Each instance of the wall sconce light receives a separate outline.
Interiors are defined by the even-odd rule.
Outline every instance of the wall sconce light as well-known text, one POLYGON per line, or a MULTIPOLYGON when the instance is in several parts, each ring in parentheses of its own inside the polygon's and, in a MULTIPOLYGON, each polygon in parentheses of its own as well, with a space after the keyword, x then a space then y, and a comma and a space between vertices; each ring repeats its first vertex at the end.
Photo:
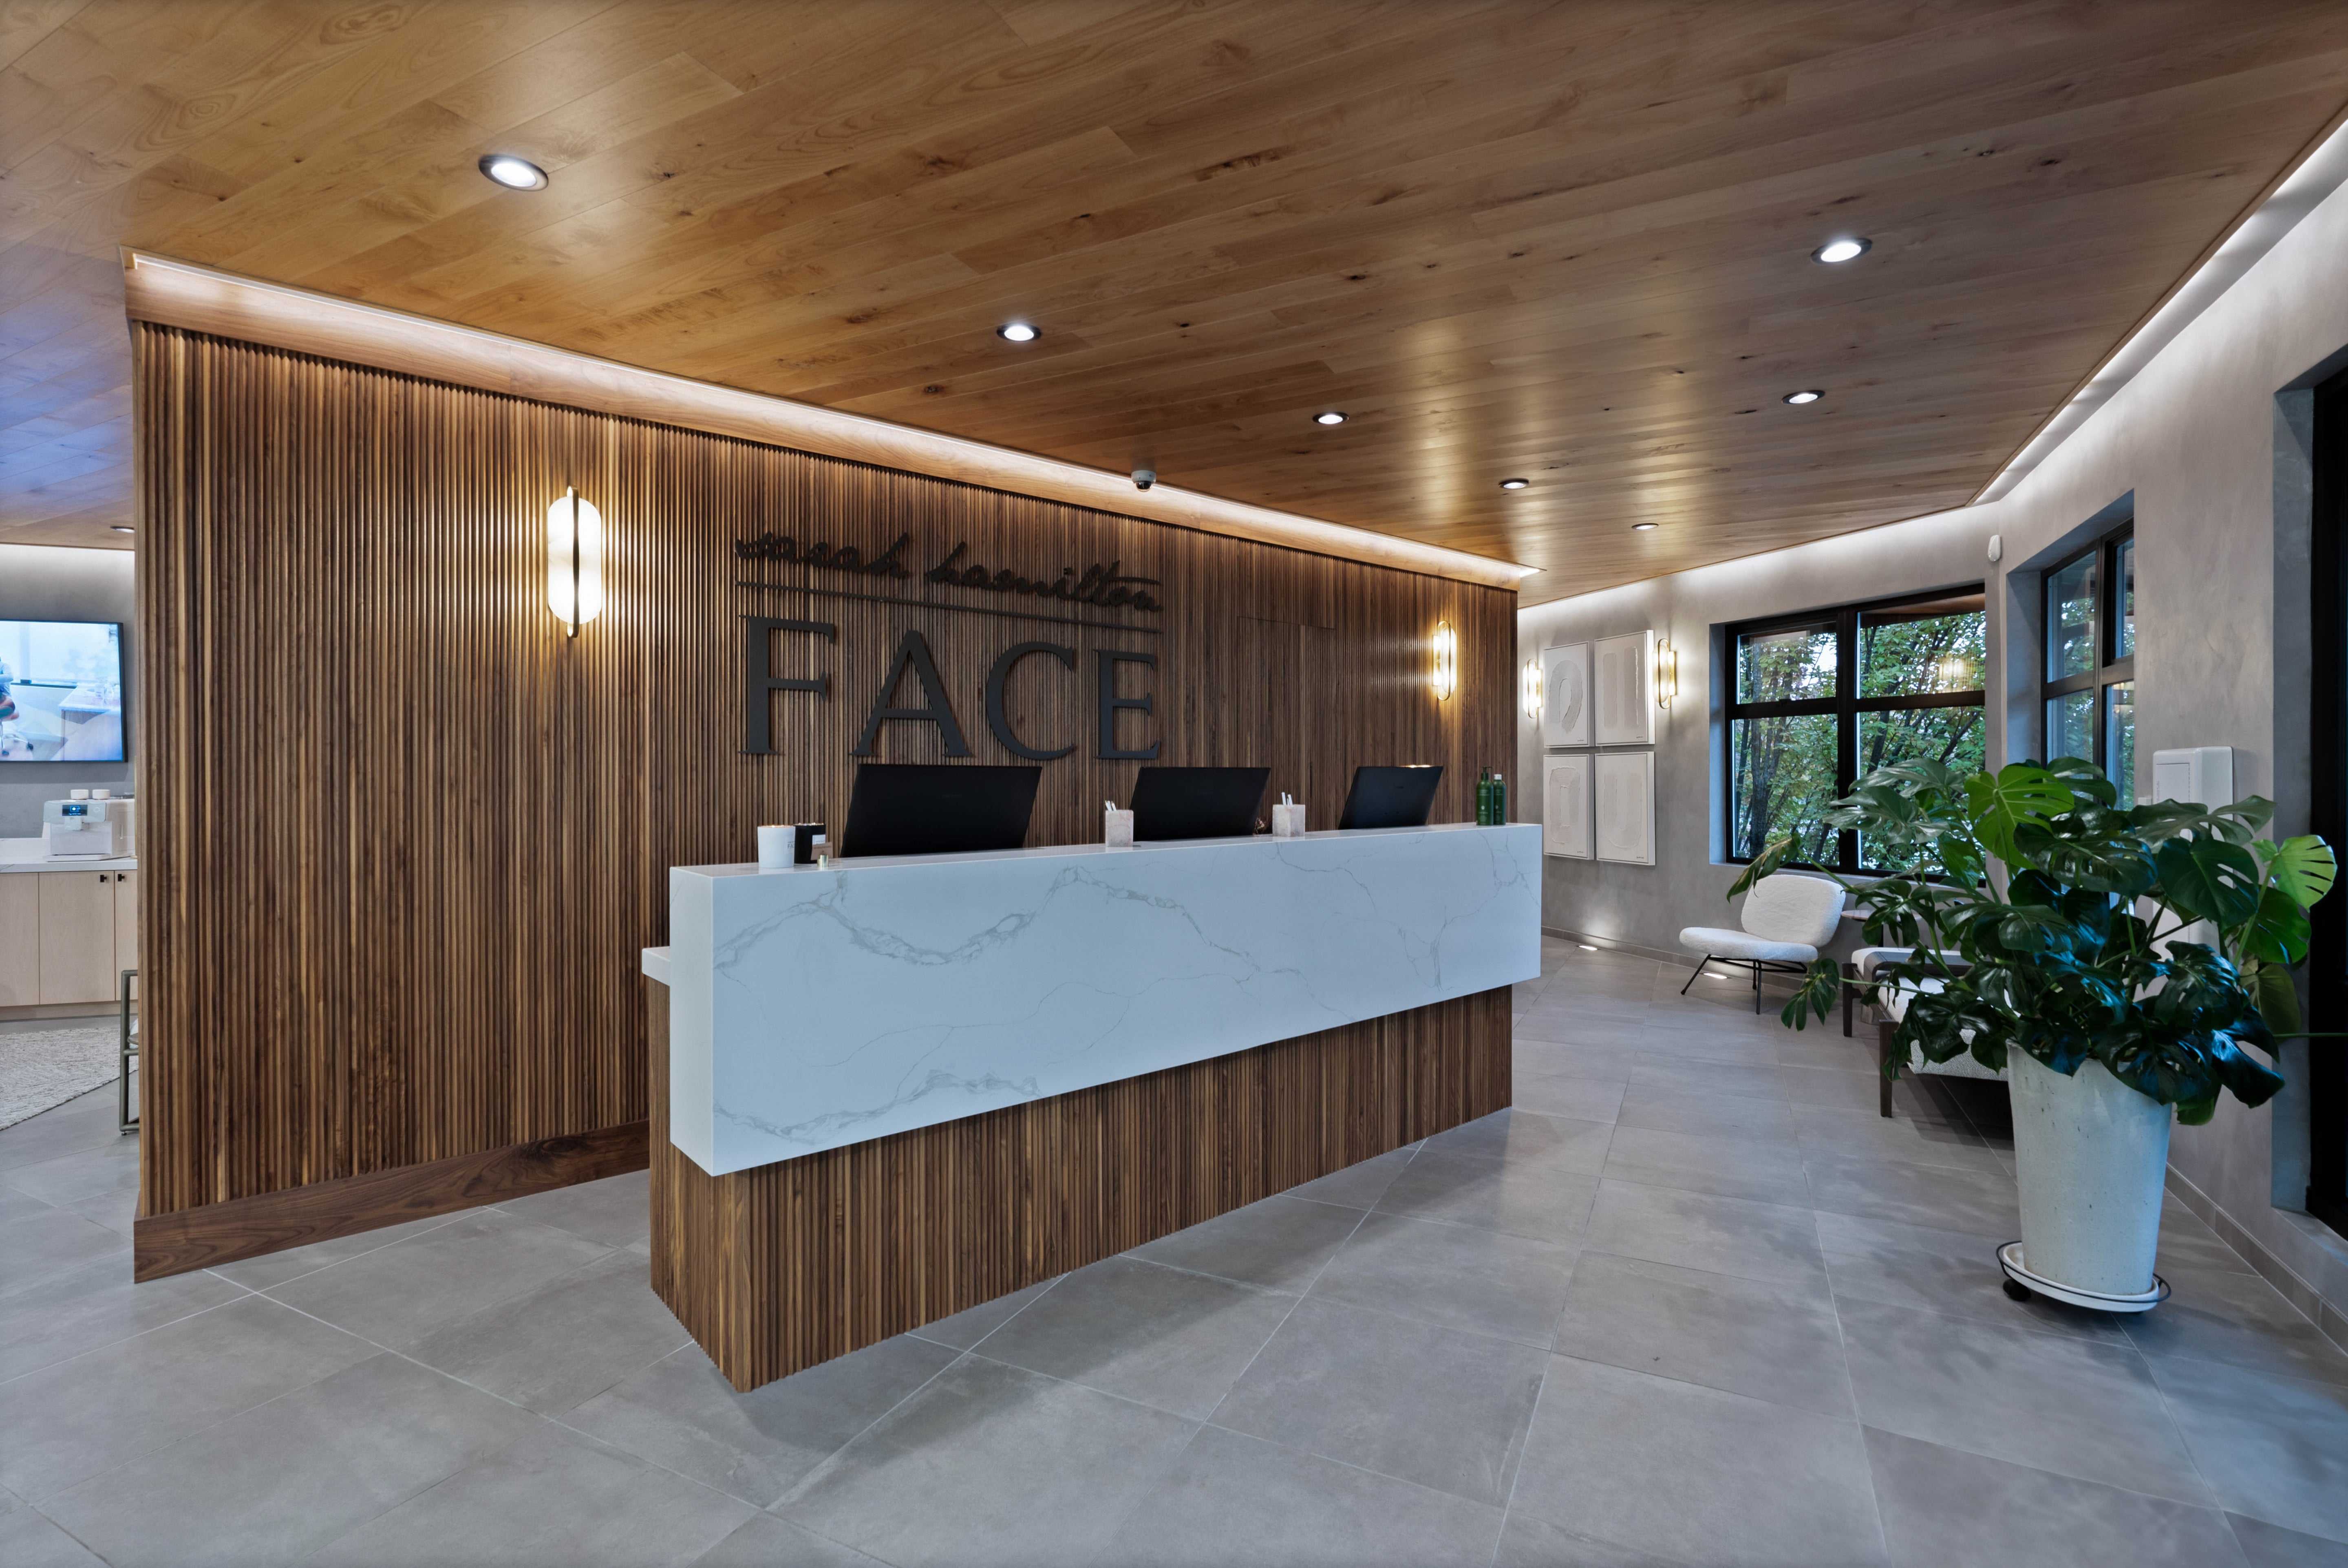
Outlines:
POLYGON ((1668 709, 1678 693, 1678 667, 1677 651, 1666 641, 1657 641, 1654 655, 1653 684, 1658 708, 1668 709))
POLYGON ((1447 622, 1439 622, 1432 641, 1432 660, 1430 681, 1438 700, 1447 700, 1457 688, 1457 634, 1447 622))
POLYGON ((574 637, 580 625, 596 618, 603 604, 602 564, 605 525, 597 509, 571 488, 548 511, 547 595, 550 609, 568 624, 567 635, 574 637))
POLYGON ((1541 715, 1543 700, 1542 678, 1539 660, 1528 660, 1522 668, 1521 689, 1523 708, 1528 717, 1537 721, 1541 715))
POLYGON ((1969 662, 1961 655, 1952 655, 1940 661, 1936 671, 1945 689, 1953 690, 1966 689, 1966 683, 1971 673, 1969 662))

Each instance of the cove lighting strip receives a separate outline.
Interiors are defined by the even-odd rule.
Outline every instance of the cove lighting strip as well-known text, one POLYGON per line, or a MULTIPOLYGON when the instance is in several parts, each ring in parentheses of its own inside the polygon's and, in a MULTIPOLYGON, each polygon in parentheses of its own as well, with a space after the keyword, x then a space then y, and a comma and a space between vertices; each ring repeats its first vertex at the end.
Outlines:
POLYGON ((126 303, 129 317, 538 400, 708 432, 1326 555, 1508 590, 1540 569, 1159 484, 1139 491, 1128 476, 860 415, 694 379, 145 253, 125 250, 126 303))

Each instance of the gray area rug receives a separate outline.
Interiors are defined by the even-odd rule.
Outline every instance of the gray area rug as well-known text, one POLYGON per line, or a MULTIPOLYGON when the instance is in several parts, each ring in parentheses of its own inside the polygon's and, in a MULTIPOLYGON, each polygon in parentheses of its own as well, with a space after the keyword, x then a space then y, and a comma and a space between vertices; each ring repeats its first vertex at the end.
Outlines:
POLYGON ((0 1128, 6 1128, 112 1080, 118 1076, 119 1037, 118 1025, 0 1033, 0 1128))

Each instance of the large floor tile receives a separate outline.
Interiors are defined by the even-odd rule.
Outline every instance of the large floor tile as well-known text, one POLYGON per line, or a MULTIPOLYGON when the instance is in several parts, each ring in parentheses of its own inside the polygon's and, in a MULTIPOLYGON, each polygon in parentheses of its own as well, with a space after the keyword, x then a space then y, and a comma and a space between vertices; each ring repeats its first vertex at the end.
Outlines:
POLYGON ((1972 1568, 1984 1563, 2060 1563, 2077 1568, 2245 1568, 2244 1558, 2224 1515, 2219 1511, 1919 1441, 1869 1428, 1866 1435, 1877 1497, 1893 1561, 1903 1568, 1972 1568))
POLYGON ((2209 1361, 2161 1357, 2152 1361, 2152 1372, 2197 1462, 2226 1509, 2324 1539, 2348 1542, 2348 1387, 2255 1372, 2209 1361))
POLYGON ((1640 1055, 1634 1044, 1605 1045, 1555 1043, 1519 1036, 1513 1047, 1513 1069, 1519 1078, 1529 1076, 1567 1076, 1617 1084, 1626 1083, 1640 1055))
POLYGON ((395 1244, 437 1228, 460 1221, 479 1211, 467 1211, 405 1222, 214 1266, 210 1272, 252 1291, 266 1291, 294 1279, 395 1244))
POLYGON ((588 1182, 580 1183, 498 1203, 500 1211, 540 1224, 568 1231, 606 1246, 624 1247, 648 1236, 651 1224, 650 1171, 640 1171, 588 1182))
POLYGON ((2144 1363, 2132 1347, 1965 1317, 1847 1300, 1840 1311, 1848 1362, 1862 1419, 1889 1432, 2195 1504, 2214 1503, 2144 1363))
POLYGON ((1755 1065, 1725 1061, 1695 1063, 1683 1057, 1666 1057, 1645 1055, 1628 1078, 1631 1090, 1645 1096, 1694 1092, 1762 1099, 1779 1105, 1787 1100, 1774 1061, 1755 1065))
POLYGON ((1284 1195, 1362 1210, 1375 1208, 1378 1200, 1411 1161, 1419 1146, 1415 1144, 1362 1161, 1288 1190, 1284 1195))
POLYGON ((1704 1091, 1701 1075, 1692 1075, 1687 1088, 1629 1088, 1616 1119, 1618 1125, 1703 1136, 1793 1144, 1796 1140, 1796 1127, 1789 1105, 1781 1099, 1765 1099, 1704 1091))
POLYGON ((2223 1273, 2255 1274, 2250 1263, 2226 1243, 2214 1230, 2172 1194, 2164 1195, 2157 1271, 2166 1275, 2197 1268, 2223 1273))
POLYGON ((2132 1315, 2126 1329, 2148 1357, 2189 1357, 2286 1376, 2348 1385, 2348 1357, 2262 1277, 2250 1274, 2178 1266, 2166 1275, 2173 1290, 2170 1299, 2151 1312, 2132 1315))
POLYGON ((739 1394, 697 1346, 688 1346, 563 1415, 563 1422, 682 1475, 763 1508, 771 1505, 815 1468, 960 1358, 960 1351, 901 1335, 739 1394))
POLYGON ((1312 1287, 1315 1296, 1389 1312, 1403 1317, 1546 1346, 1576 1256, 1575 1248, 1487 1230, 1371 1213, 1312 1287))
POLYGON ((1172 1470, 1199 1424, 1158 1409, 999 1363, 967 1357, 851 1443, 798 1487, 775 1511, 820 1533, 904 1568, 950 1564, 1097 1564, 1121 1522, 1172 1470))
MULTIPOLYGON (((1099 1561, 1170 1568, 1245 1563, 1304 1568, 1485 1568, 1503 1522, 1500 1510, 1211 1427, 1202 1429, 1169 1474, 1143 1499, 1099 1561)), ((969 1557, 974 1565, 998 1560, 969 1557)))
POLYGON ((397 1356, 382 1354, 137 1460, 49 1500, 45 1509, 118 1568, 150 1564, 157 1568, 241 1568, 295 1561, 484 1456, 528 1441, 541 1425, 525 1411, 397 1356))
POLYGON ((1556 1353, 1703 1385, 1843 1418, 1855 1414, 1831 1298, 1817 1286, 1771 1284, 1586 1251, 1578 1264, 1553 1335, 1556 1353))
POLYGON ((1883 1562, 1882 1542, 1858 1424, 1692 1384, 1557 1356, 1551 1361, 1522 1461, 1512 1507, 1586 1537, 1694 1564, 1869 1564, 1883 1562))
POLYGON ((1587 1078, 1567 1075, 1519 1075, 1514 1079, 1511 1099, 1516 1109, 1539 1114, 1589 1122, 1606 1123, 1614 1121, 1626 1091, 1623 1083, 1604 1078, 1587 1078))
POLYGON ((1361 1210, 1281 1195, 1254 1203, 1137 1248, 1130 1255, 1156 1263, 1290 1293, 1304 1291, 1364 1218, 1361 1210))
POLYGON ((1513 1109, 1494 1113, 1435 1135, 1426 1141, 1425 1150, 1506 1161, 1513 1165, 1554 1165, 1593 1176, 1602 1169, 1613 1130, 1608 1123, 1563 1119, 1513 1109))
POLYGON ((970 1349, 1055 1285, 1060 1276, 1056 1277, 1004 1295, 956 1314, 922 1326, 911 1332, 920 1337, 959 1349, 970 1349))
POLYGON ((1996 1172, 1912 1164, 1895 1160, 1805 1150, 1803 1157, 1814 1209, 1970 1233, 2001 1244, 2020 1236, 2018 1197, 2012 1176, 1996 1172))
POLYGON ((103 1262, 129 1275, 130 1245, 118 1233, 74 1212, 27 1199, 26 1202, 38 1204, 0 1222, 0 1256, 7 1259, 5 1273, 0 1273, 0 1300, 32 1289, 54 1277, 103 1262))
POLYGON ((1618 1126, 1609 1146, 1603 1174, 1612 1180, 1793 1206, 1807 1206, 1810 1191, 1798 1148, 1790 1144, 1618 1126))
POLYGON ((1509 1514, 1493 1563, 1493 1568, 1686 1568, 1673 1560, 1582 1536, 1519 1510, 1509 1514))
POLYGON ((8 1172, 77 1152, 103 1150, 129 1140, 118 1130, 115 1097, 110 1087, 88 1093, 52 1109, 0 1130, 0 1182, 9 1181, 8 1172))
POLYGON ((1052 1291, 989 1336, 976 1353, 1195 1418, 1206 1418, 1295 1305, 1296 1298, 1217 1277, 1163 1266, 1128 1256, 1113 1258, 1067 1274, 1052 1291))
POLYGON ((139 1144, 137 1139, 118 1137, 111 1141, 61 1154, 46 1161, 9 1168, 3 1179, 7 1186, 55 1205, 67 1205, 112 1191, 135 1191, 139 1181, 139 1144))
POLYGON ((611 1250, 568 1232, 535 1224, 492 1210, 482 1210, 275 1287, 267 1294, 293 1307, 388 1347, 399 1348, 471 1313, 526 1295, 583 1268, 611 1250))
POLYGON ((1308 1297, 1297 1308, 1213 1414, 1214 1424, 1495 1506, 1504 1504, 1548 1357, 1536 1347, 1398 1318, 1381 1313, 1308 1297))
POLYGON ((692 1568, 886 1568, 875 1559, 767 1513, 754 1515, 732 1534, 693 1563, 692 1568))
POLYGON ((0 1516, 0 1562, 11 1568, 107 1568, 105 1563, 60 1528, 34 1509, 21 1507, 0 1516))
POLYGON ((2003 1293, 2005 1276, 1994 1259, 1996 1243, 1973 1234, 1822 1212, 1818 1216, 1818 1234, 1837 1297, 1968 1316, 2008 1326, 2025 1326, 2117 1345, 2128 1343, 2123 1322, 2113 1315, 2070 1307, 2034 1294, 2028 1302, 2014 1302, 2003 1293))
POLYGON ((2311 1536, 2241 1514, 2230 1514, 2229 1522, 2250 1568, 2348 1568, 2348 1542, 2311 1536))
POLYGON ((67 1361, 56 1364, 0 1385, 0 1484, 35 1502, 221 1420, 318 1380, 376 1353, 374 1346, 263 1298, 248 1296, 67 1361))
POLYGON ((1591 1251, 1754 1279, 1823 1288, 1825 1277, 1813 1214, 1805 1209, 1609 1180, 1602 1181, 1583 1243, 1591 1251))
POLYGON ((1548 1241, 1570 1243, 1581 1236, 1598 1188, 1598 1180, 1557 1164, 1519 1166, 1498 1161, 1431 1149, 1423 1150, 1387 1189, 1377 1205, 1377 1212, 1475 1226, 1548 1241))
POLYGON ((1968 1126, 1902 1115, 1886 1119, 1874 1111, 1798 1104, 1792 1109, 1804 1150, 1891 1160, 1926 1167, 1950 1167, 1993 1174, 2003 1173, 2007 1169, 1998 1151, 1968 1126))
POLYGON ((209 1273, 200 1271, 141 1283, 133 1282, 125 1258, 108 1256, 67 1271, 42 1274, 0 1297, 0 1382, 240 1298, 248 1293, 209 1273))
POLYGON ((646 1256, 623 1250, 515 1296, 434 1327, 408 1343, 406 1354, 504 1398, 545 1414, 566 1410, 680 1348, 690 1337, 650 1287, 646 1256))
POLYGON ((747 1505, 577 1436, 543 1426, 531 1439, 469 1466, 340 1538, 308 1560, 323 1568, 447 1568, 452 1564, 497 1564, 522 1568, 664 1568, 690 1564, 742 1526, 754 1511, 747 1505))

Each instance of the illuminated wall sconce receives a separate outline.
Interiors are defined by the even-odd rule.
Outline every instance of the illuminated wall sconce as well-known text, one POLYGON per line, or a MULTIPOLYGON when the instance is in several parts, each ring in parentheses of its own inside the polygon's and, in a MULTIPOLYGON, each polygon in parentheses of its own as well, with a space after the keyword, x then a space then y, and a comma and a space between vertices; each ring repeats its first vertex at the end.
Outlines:
POLYGON ((1653 686, 1658 708, 1668 709, 1678 693, 1678 666, 1677 651, 1666 641, 1659 640, 1655 646, 1654 657, 1653 686))
POLYGON ((1971 673, 1970 663, 1961 655, 1952 655, 1938 662, 1937 672, 1943 688, 1947 690, 1969 690, 1971 673))
POLYGON ((1447 700, 1456 691, 1457 646, 1456 632, 1447 622, 1439 622, 1431 644, 1432 657, 1430 681, 1438 700, 1447 700))
POLYGON ((1543 692, 1541 670, 1538 660, 1529 660, 1523 665, 1520 684, 1523 708, 1528 718, 1538 721, 1541 714, 1543 703, 1543 692))
POLYGON ((596 619, 603 604, 602 565, 605 526, 598 510, 572 489, 551 505, 548 512, 547 593, 550 609, 568 624, 567 635, 575 637, 580 625, 596 619))

